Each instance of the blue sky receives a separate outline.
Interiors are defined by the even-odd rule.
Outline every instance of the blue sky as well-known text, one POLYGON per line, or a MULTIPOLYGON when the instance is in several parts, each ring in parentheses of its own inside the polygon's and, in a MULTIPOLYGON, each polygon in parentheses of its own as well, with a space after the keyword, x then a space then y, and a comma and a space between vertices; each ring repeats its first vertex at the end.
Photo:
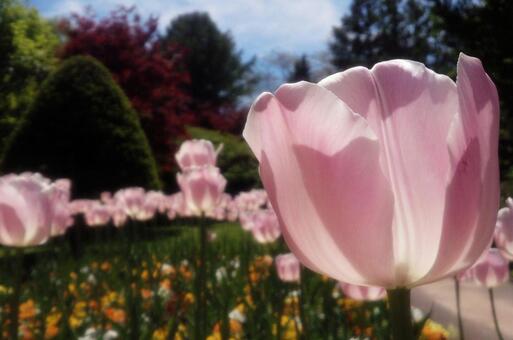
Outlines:
POLYGON ((29 0, 29 3, 38 8, 45 17, 67 16, 70 12, 82 12, 85 6, 90 5, 99 15, 107 13, 119 5, 131 6, 136 5, 140 13, 147 15, 153 14, 159 16, 161 28, 165 28, 172 18, 179 14, 196 10, 207 11, 223 31, 230 30, 234 37, 238 47, 243 49, 245 55, 262 57, 273 51, 283 51, 296 54, 304 53, 312 54, 326 49, 327 43, 331 37, 331 28, 339 23, 340 17, 347 12, 350 0, 173 0, 145 0, 141 1, 127 0, 29 0))

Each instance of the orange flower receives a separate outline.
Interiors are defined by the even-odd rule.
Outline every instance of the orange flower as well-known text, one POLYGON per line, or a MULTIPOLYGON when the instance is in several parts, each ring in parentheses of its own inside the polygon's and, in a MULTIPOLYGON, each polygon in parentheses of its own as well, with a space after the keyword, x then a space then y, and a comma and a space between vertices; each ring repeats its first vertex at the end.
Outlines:
POLYGON ((105 261, 103 262, 102 263, 100 267, 101 269, 102 270, 106 272, 110 271, 110 270, 112 267, 110 263, 106 261, 105 261))
POLYGON ((143 299, 148 299, 152 297, 153 293, 150 289, 146 289, 144 288, 142 289, 141 290, 141 295, 143 299))
POLYGON ((124 323, 125 323, 126 320, 125 311, 121 309, 109 307, 105 309, 105 316, 112 321, 119 324, 124 323))
POLYGON ((19 308, 19 316, 20 320, 24 320, 31 319, 35 317, 37 313, 37 309, 33 300, 31 299, 30 299, 20 305, 19 308))

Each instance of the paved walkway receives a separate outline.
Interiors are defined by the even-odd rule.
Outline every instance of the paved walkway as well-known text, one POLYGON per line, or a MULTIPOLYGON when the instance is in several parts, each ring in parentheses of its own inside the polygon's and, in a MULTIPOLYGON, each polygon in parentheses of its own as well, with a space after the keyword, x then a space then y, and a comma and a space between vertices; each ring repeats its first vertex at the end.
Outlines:
MULTIPOLYGON (((488 295, 488 291, 484 288, 475 286, 467 283, 460 284, 462 310, 465 336, 465 340, 494 340, 498 339, 494 327, 488 295)), ((412 295, 412 304, 426 312, 432 311, 431 318, 449 328, 452 334, 457 334, 457 320, 454 284, 452 280, 445 280, 439 282, 424 286, 419 287, 414 289, 412 295)), ((513 340, 513 284, 510 283, 494 289, 495 295, 496 306, 500 327, 505 340, 513 340)))

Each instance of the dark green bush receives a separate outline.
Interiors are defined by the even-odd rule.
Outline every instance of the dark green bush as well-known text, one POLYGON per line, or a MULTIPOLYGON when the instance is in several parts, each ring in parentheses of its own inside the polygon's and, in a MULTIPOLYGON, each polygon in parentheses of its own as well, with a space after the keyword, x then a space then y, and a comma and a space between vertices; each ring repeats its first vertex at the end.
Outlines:
POLYGON ((221 153, 218 157, 218 165, 228 182, 227 187, 227 191, 231 193, 237 193, 240 191, 245 191, 257 187, 261 187, 258 171, 258 163, 254 156, 245 142, 240 137, 227 133, 220 132, 197 127, 188 127, 187 132, 193 138, 210 140, 216 147, 220 144, 224 145, 221 153))
POLYGON ((155 189, 160 187, 155 161, 137 115, 124 94, 114 81, 106 68, 93 58, 81 56, 69 59, 44 82, 35 101, 10 139, 7 146, 1 165, 2 172, 38 171, 51 178, 66 177, 73 180, 73 191, 76 196, 83 197, 93 196, 104 190, 115 190, 122 187, 135 185, 155 189))

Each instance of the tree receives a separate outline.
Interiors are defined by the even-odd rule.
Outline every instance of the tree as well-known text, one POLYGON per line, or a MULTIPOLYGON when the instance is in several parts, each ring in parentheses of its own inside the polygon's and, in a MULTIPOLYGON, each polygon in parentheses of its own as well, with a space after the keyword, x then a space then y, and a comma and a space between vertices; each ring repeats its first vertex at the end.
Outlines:
POLYGON ((190 75, 191 81, 188 87, 195 104, 199 106, 210 105, 216 108, 229 104, 234 104, 240 96, 249 93, 254 80, 251 70, 254 61, 243 62, 241 52, 237 50, 234 42, 229 32, 221 32, 207 13, 194 12, 176 17, 170 24, 162 40, 163 45, 168 46, 178 45, 183 47, 185 51, 185 62, 186 68, 190 75))
POLYGON ((114 81, 106 68, 91 57, 76 57, 68 60, 44 82, 36 99, 9 140, 1 165, 2 172, 38 171, 52 178, 70 178, 73 182, 73 192, 80 197, 96 197, 103 190, 115 190, 128 186, 141 186, 156 189, 160 187, 154 159, 136 113, 131 107, 129 101, 114 81))
POLYGON ((417 60, 423 62, 429 67, 437 69, 445 66, 447 59, 447 54, 444 48, 433 37, 433 22, 430 16, 430 10, 433 1, 419 0, 354 0, 351 6, 350 13, 341 18, 341 25, 333 29, 334 39, 329 46, 332 53, 332 62, 337 68, 344 69, 357 65, 361 65, 369 67, 382 60, 401 58, 417 60))
POLYGON ((306 56, 304 54, 294 62, 294 67, 288 78, 289 82, 297 82, 302 80, 307 81, 312 81, 311 76, 311 69, 310 64, 306 56))
POLYGON ((174 164, 173 158, 176 138, 185 134, 184 126, 196 122, 190 110, 190 98, 184 89, 190 79, 182 63, 182 52, 174 46, 168 44, 164 50, 158 42, 157 19, 152 16, 144 22, 133 8, 121 8, 102 19, 97 19, 93 13, 89 11, 84 15, 75 15, 59 24, 67 39, 60 56, 65 59, 77 55, 90 55, 102 62, 111 72, 114 78, 125 92, 135 109, 139 113, 142 125, 147 135, 163 176, 169 176, 174 164))
POLYGON ((21 114, 26 111, 35 96, 39 85, 44 79, 55 67, 57 63, 55 52, 60 40, 53 25, 40 17, 36 9, 26 7, 16 0, 0 0, 0 141, 0 150, 2 150, 6 139, 14 128, 21 114))

